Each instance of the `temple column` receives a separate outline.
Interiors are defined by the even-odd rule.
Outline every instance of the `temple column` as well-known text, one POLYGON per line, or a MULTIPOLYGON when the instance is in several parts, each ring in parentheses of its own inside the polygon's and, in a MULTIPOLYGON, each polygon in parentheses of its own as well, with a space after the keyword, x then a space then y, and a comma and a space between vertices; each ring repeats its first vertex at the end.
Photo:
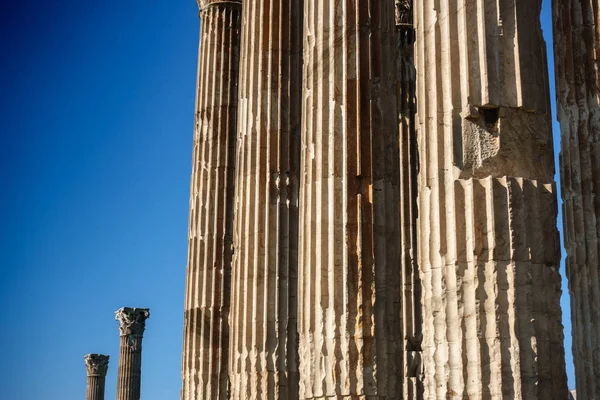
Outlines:
POLYGON ((402 397, 403 349, 401 313, 399 187, 399 145, 396 94, 394 0, 304 0, 304 55, 299 267, 300 399, 346 398, 395 399, 402 397))
POLYGON ((559 238, 556 226, 557 204, 554 180, 553 147, 549 103, 545 46, 540 25, 540 0, 469 1, 465 0, 425 0, 415 3, 416 50, 419 156, 419 264, 423 289, 423 353, 426 399, 565 399, 567 395, 560 302, 561 291, 559 238))
POLYGON ((108 368, 109 356, 96 354, 89 354, 84 357, 85 361, 87 373, 87 377, 86 400, 104 400, 105 396, 105 380, 108 368))
POLYGON ((116 318, 120 323, 120 349, 118 369, 117 400, 140 400, 141 375, 142 349, 142 341, 145 328, 146 320, 149 316, 149 310, 140 308, 130 308, 127 307, 119 309, 116 313, 116 318))
POLYGON ((243 4, 240 66, 238 128, 237 146, 233 278, 231 319, 230 361, 231 399, 298 399, 297 298, 298 232, 298 204, 300 149, 302 47, 302 0, 255 0, 243 4))
POLYGON ((566 267, 571 298, 571 310, 573 349, 577 394, 582 399, 600 399, 600 221, 600 83, 598 54, 600 47, 599 4, 597 0, 553 0, 553 11, 557 113, 561 128, 561 155, 560 159, 563 207, 564 240, 567 254, 566 267))
POLYGON ((198 0, 201 25, 197 80, 195 124, 190 199, 188 254, 185 303, 181 400, 225 399, 227 395, 228 379, 229 318, 233 220, 233 206, 238 87, 240 24, 241 1, 198 0))

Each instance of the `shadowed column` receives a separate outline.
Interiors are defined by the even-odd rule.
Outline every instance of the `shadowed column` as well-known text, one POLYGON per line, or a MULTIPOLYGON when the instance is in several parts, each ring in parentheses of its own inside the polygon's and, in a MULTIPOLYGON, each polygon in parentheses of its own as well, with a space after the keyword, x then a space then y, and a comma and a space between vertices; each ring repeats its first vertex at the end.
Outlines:
POLYGON ((566 270, 571 298, 571 314, 574 362, 577 392, 582 399, 600 399, 600 181, 600 82, 598 53, 600 49, 600 5, 598 0, 553 0, 554 43, 557 107, 557 117, 560 122, 561 138, 560 164, 563 204, 564 241, 566 250, 566 270))
POLYGON ((117 400, 140 400, 140 395, 141 372, 142 350, 142 339, 145 328, 146 320, 149 316, 149 310, 142 308, 131 308, 126 307, 119 309, 116 313, 116 318, 120 323, 120 350, 118 370, 117 400))
POLYGON ((89 354, 84 357, 87 371, 87 379, 86 400, 104 400, 105 388, 105 380, 107 372, 109 360, 109 356, 97 354, 89 354))

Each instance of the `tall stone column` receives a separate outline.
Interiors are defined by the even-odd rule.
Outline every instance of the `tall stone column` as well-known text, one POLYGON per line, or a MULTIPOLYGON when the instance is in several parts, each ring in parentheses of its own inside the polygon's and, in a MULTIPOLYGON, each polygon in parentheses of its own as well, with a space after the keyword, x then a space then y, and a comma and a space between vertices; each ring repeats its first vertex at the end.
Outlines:
POLYGON ((577 393, 583 399, 600 399, 600 264, 599 259, 600 213, 600 83, 598 54, 600 46, 599 4, 597 0, 553 0, 555 66, 558 120, 561 126, 561 155, 560 160, 563 204, 564 241, 567 253, 566 267, 571 298, 572 335, 577 393))
POLYGON ((85 361, 87 373, 87 377, 86 400, 104 400, 105 396, 105 380, 108 368, 109 356, 96 354, 89 354, 84 357, 85 361))
POLYGON ((149 316, 149 310, 142 308, 130 308, 126 307, 119 309, 116 313, 116 318, 120 323, 120 349, 118 369, 117 396, 117 400, 140 400, 141 376, 142 348, 142 341, 146 323, 146 320, 149 316))
POLYGON ((304 0, 304 77, 300 212, 299 279, 300 317, 299 322, 300 346, 300 399, 346 398, 395 399, 402 397, 403 347, 401 320, 399 185, 399 145, 396 94, 394 0, 304 0))
POLYGON ((567 395, 560 302, 561 289, 559 240, 556 225, 557 203, 553 178, 554 168, 545 47, 539 22, 541 2, 537 0, 470 1, 464 0, 423 0, 415 3, 416 50, 419 156, 419 264, 423 289, 423 352, 426 399, 565 399, 567 395))
POLYGON ((421 288, 417 258, 418 251, 417 230, 417 178, 419 169, 415 118, 416 110, 416 72, 414 62, 414 48, 415 32, 413 22, 413 0, 395 0, 396 12, 396 35, 397 97, 399 117, 400 147, 400 221, 402 246, 401 250, 402 310, 402 322, 404 341, 403 400, 419 400, 423 397, 422 372, 422 358, 421 343, 422 339, 421 288))
POLYGON ((187 275, 185 305, 182 372, 183 383, 181 395, 182 400, 225 399, 228 391, 228 370, 229 324, 233 219, 233 206, 238 87, 240 24, 241 1, 199 0, 201 25, 196 98, 196 108, 192 176, 191 181, 187 275))
POLYGON ((297 299, 298 229, 298 202, 300 151, 301 92, 302 0, 256 0, 243 3, 241 47, 236 180, 233 278, 230 353, 231 399, 298 399, 297 299))

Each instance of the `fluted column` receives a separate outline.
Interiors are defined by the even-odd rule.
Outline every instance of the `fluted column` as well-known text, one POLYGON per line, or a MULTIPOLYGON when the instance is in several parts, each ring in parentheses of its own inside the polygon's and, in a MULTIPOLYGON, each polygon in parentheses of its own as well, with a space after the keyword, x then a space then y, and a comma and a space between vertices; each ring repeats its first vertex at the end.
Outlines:
POLYGON ((422 339, 421 288, 417 258, 418 251, 417 240, 417 185, 418 163, 417 141, 415 125, 416 101, 416 72, 414 62, 414 48, 415 32, 413 24, 413 0, 395 0, 396 12, 396 35, 397 97, 399 117, 400 147, 400 221, 402 246, 401 250, 402 310, 402 321, 404 345, 403 386, 403 400, 420 400, 423 395, 422 357, 421 344, 422 339))
POLYGON ((146 320, 149 316, 149 310, 141 308, 130 308, 126 307, 119 309, 116 313, 116 318, 120 324, 120 349, 118 369, 117 396, 117 400, 140 400, 141 376, 142 350, 142 341, 146 323, 146 320))
POLYGON ((545 48, 539 21, 541 2, 537 0, 468 1, 464 0, 425 0, 415 3, 416 50, 419 156, 419 264, 423 289, 423 352, 426 399, 565 399, 567 395, 560 303, 559 246, 556 225, 557 203, 553 179, 554 169, 545 48))
POLYGON ((240 68, 236 182, 233 277, 231 322, 230 359, 231 399, 298 399, 297 322, 298 205, 300 142, 302 0, 255 0, 243 4, 240 68))
POLYGON ((105 396, 105 380, 108 368, 109 356, 96 354, 89 354, 84 357, 85 360, 87 375, 86 400, 104 400, 105 396))
POLYGON ((399 213, 399 146, 396 95, 394 0, 347 0, 343 1, 304 0, 304 77, 300 213, 299 280, 300 314, 300 398, 306 399, 343 398, 396 399, 402 396, 402 362, 399 213))
POLYGON ((240 24, 241 1, 199 0, 201 25, 196 98, 196 108, 190 202, 188 253, 184 324, 182 375, 183 382, 181 400, 225 399, 227 395, 228 379, 229 318, 233 220, 233 206, 238 87, 240 24))
POLYGON ((561 155, 560 159, 563 206, 564 237, 567 254, 566 267, 571 298, 572 338, 577 394, 584 399, 600 399, 600 240, 600 83, 598 55, 600 48, 599 4, 597 0, 553 0, 555 67, 558 119, 561 127, 561 155))

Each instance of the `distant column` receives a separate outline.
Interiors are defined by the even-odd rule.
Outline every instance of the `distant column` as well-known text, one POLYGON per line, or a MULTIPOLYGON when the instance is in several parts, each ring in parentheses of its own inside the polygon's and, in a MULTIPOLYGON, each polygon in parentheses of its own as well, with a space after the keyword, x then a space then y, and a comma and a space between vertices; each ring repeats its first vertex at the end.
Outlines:
POLYGON ((87 379, 86 400, 104 400, 105 388, 105 379, 107 372, 109 360, 109 355, 89 354, 84 357, 87 371, 87 379))
POLYGON ((142 350, 142 341, 146 320, 149 316, 149 309, 123 307, 116 312, 116 318, 120 323, 120 351, 118 369, 117 400, 140 400, 140 393, 142 350))

